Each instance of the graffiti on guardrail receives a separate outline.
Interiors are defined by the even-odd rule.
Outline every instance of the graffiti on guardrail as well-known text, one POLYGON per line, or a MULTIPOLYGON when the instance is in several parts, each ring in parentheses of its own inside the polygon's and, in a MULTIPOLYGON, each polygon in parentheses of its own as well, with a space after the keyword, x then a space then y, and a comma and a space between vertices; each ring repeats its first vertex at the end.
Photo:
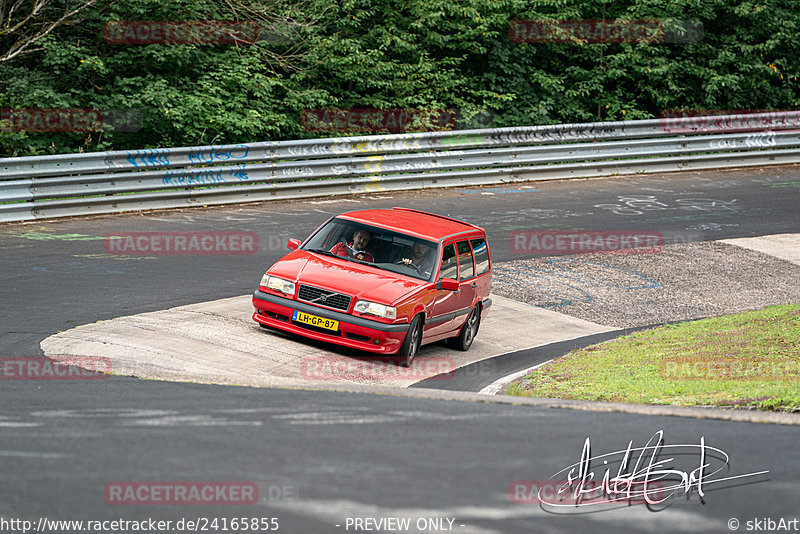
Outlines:
POLYGON ((659 123, 661 129, 666 132, 679 134, 694 133, 726 133, 780 129, 791 129, 800 127, 800 114, 796 111, 778 111, 743 109, 672 109, 665 110, 660 114, 659 123))
POLYGON ((188 155, 188 160, 192 163, 208 163, 242 159, 246 158, 249 153, 249 147, 244 144, 240 144, 233 147, 216 147, 212 146, 199 148, 192 148, 188 155))
MULTIPOLYGON (((204 164, 239 160, 247 158, 250 152, 250 147, 244 143, 232 147, 228 146, 217 146, 191 147, 186 157, 190 164, 204 164)), ((125 160, 134 167, 154 167, 171 165, 170 155, 173 152, 169 149, 142 149, 144 150, 127 151, 125 160)))
POLYGON ((710 141, 708 145, 710 149, 716 149, 756 148, 769 147, 773 147, 777 146, 775 134, 771 132, 761 132, 747 135, 745 139, 715 140, 710 141))
POLYGON ((775 134, 771 133, 760 133, 748 134, 745 139, 713 140, 709 142, 709 148, 714 150, 744 148, 752 148, 773 147, 777 146, 775 134))
POLYGON ((240 166, 238 170, 212 171, 204 171, 196 172, 189 170, 185 170, 167 171, 162 180, 163 185, 184 185, 188 186, 195 185, 204 185, 222 183, 234 181, 246 181, 250 179, 245 171, 244 166, 240 166))
POLYGON ((748 135, 745 141, 745 145, 750 148, 755 147, 765 147, 776 146, 775 134, 771 132, 763 132, 761 133, 756 133, 748 135))
POLYGON ((623 136, 625 132, 625 125, 621 123, 604 123, 591 125, 549 126, 536 127, 532 132, 530 128, 520 129, 509 128, 507 132, 492 134, 487 138, 495 144, 520 144, 552 141, 553 142, 623 136))
MULTIPOLYGON (((613 175, 625 171, 618 164, 618 144, 580 142, 628 139, 661 140, 653 146, 674 146, 681 138, 665 139, 663 126, 673 127, 672 119, 555 125, 503 128, 490 130, 354 136, 315 140, 292 140, 224 146, 149 149, 74 155, 54 155, 19 158, 0 158, 0 165, 6 178, 24 180, 48 177, 34 188, 11 182, 0 191, 1 221, 18 221, 60 216, 107 213, 135 209, 181 207, 206 204, 205 199, 221 202, 243 202, 264 198, 264 191, 275 188, 275 178, 286 184, 273 198, 298 198, 321 186, 320 194, 339 194, 382 189, 373 173, 390 171, 407 174, 386 189, 416 189, 494 183, 535 177, 525 164, 535 158, 505 150, 502 159, 486 157, 493 148, 570 143, 582 143, 586 156, 578 166, 592 167, 591 175, 613 175), (314 175, 323 177, 356 175, 350 186, 345 181, 303 180, 314 175), (259 193, 251 195, 224 188, 242 183, 254 184, 246 190, 259 193), (183 194, 164 198, 160 188, 186 188, 183 194), (160 167, 173 167, 160 172, 112 174, 124 170, 154 170, 160 167), (482 147, 488 150, 465 151, 469 157, 458 158, 460 148, 482 147), (416 170, 454 169, 438 176, 416 170), (78 187, 74 176, 79 175, 92 187, 78 187), (374 157, 356 163, 347 156, 374 157), (247 161, 262 161, 257 165, 244 168, 247 161), (459 170, 473 171, 456 177, 459 170)), ((714 168, 718 160, 707 153, 726 152, 724 165, 759 166, 797 163, 800 138, 790 132, 774 135, 770 132, 707 136, 703 145, 703 133, 714 133, 713 129, 696 129, 713 121, 724 121, 732 118, 691 118, 691 143, 703 153, 688 153, 673 165, 674 148, 653 150, 650 157, 637 160, 636 172, 654 169, 673 171, 714 168)), ((669 214, 675 216, 638 219, 642 221, 701 220, 734 213, 738 216, 769 212, 768 208, 741 209, 732 201, 712 201, 704 206, 691 199, 676 206, 652 198, 650 204, 621 202, 596 206, 622 215, 669 214)), ((750 115, 747 125, 773 129, 798 128, 800 111, 750 115)), ((548 156, 550 165, 538 166, 548 178, 569 178, 581 175, 573 153, 562 160, 548 156)), ((529 146, 526 154, 538 148, 529 146)))
POLYGON ((126 161, 134 167, 165 166, 170 164, 169 155, 170 149, 142 149, 144 150, 127 151, 126 161))

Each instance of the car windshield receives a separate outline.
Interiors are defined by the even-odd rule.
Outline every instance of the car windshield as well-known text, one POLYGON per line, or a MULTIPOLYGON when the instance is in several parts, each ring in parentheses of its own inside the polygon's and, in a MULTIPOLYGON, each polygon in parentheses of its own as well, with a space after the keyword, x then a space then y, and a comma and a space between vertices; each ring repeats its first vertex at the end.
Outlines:
POLYGON ((300 249, 328 256, 336 256, 343 259, 427 281, 432 279, 437 256, 437 243, 397 232, 359 223, 345 219, 334 218, 316 232, 300 249))

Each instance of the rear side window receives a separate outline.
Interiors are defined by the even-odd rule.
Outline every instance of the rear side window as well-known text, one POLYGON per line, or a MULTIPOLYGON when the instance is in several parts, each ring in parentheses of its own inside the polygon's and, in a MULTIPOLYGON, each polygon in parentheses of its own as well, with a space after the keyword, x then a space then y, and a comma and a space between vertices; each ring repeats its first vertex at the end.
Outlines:
POLYGON ((480 238, 478 239, 472 239, 471 243, 475 260, 476 270, 476 276, 479 276, 490 271, 490 264, 487 244, 484 238, 480 238))
POLYGON ((458 271, 457 270, 457 262, 454 244, 450 244, 443 247, 442 263, 438 279, 440 280, 446 278, 456 279, 458 271))
POLYGON ((472 252, 469 242, 465 240, 457 242, 458 258, 460 269, 460 280, 466 280, 474 277, 474 268, 472 252))

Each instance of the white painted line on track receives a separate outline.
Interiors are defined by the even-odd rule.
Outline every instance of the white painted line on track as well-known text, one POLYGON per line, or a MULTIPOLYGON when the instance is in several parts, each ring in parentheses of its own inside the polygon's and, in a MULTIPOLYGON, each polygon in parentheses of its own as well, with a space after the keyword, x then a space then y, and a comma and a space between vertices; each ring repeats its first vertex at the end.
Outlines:
POLYGON ((502 388, 507 384, 527 374, 536 369, 553 361, 553 358, 547 361, 527 369, 508 375, 497 380, 480 390, 478 393, 485 395, 497 395, 502 388))

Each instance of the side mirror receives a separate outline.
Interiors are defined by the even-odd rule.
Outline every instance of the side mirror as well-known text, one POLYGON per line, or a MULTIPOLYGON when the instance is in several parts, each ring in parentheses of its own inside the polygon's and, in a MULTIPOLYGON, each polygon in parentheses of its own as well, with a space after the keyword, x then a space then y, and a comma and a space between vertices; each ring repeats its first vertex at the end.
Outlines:
POLYGON ((287 245, 288 248, 293 251, 298 249, 301 243, 302 242, 298 239, 293 238, 288 240, 287 245))
POLYGON ((441 289, 451 291, 459 291, 459 283, 453 279, 445 278, 438 282, 437 289, 441 289))

